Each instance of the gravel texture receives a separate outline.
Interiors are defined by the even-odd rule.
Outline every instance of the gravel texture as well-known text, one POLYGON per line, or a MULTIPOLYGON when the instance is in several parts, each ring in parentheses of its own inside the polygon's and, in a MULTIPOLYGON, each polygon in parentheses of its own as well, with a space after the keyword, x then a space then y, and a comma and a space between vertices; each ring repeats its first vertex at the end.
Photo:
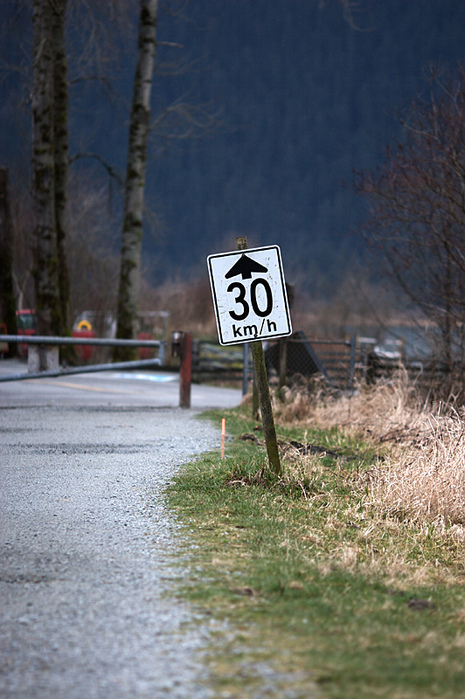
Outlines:
POLYGON ((142 408, 75 408, 70 406, 0 409, 0 534, 1 556, 0 579, 0 694, 2 698, 40 699, 201 698, 210 696, 202 673, 201 652, 208 639, 208 621, 193 624, 193 612, 187 605, 163 595, 183 573, 170 554, 176 552, 177 526, 173 516, 163 505, 163 490, 179 465, 197 453, 218 446, 218 432, 207 422, 197 419, 193 410, 142 408))

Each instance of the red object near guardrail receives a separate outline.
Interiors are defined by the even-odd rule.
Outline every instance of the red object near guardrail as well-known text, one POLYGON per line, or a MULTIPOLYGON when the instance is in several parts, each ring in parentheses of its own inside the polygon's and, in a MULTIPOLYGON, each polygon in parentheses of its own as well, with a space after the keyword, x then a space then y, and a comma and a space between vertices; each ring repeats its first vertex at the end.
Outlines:
MULTIPOLYGON (((17 331, 18 335, 22 335, 31 336, 36 334, 36 328, 35 311, 28 309, 24 309, 22 310, 16 311, 17 325, 17 331)), ((28 354, 28 345, 24 343, 18 343, 18 353, 21 358, 27 358, 28 354)))
MULTIPOLYGON (((83 361, 89 361, 92 357, 93 351, 93 347, 90 345, 75 345, 75 350, 77 355, 79 359, 83 361)), ((92 330, 74 330, 72 333, 72 337, 81 338, 95 338, 95 332, 92 330)))
MULTIPOLYGON (((138 357, 140 360, 149 359, 154 356, 154 352, 153 348, 141 347, 138 350, 138 357)), ((140 340, 155 340, 153 333, 147 332, 141 332, 136 336, 140 340)))

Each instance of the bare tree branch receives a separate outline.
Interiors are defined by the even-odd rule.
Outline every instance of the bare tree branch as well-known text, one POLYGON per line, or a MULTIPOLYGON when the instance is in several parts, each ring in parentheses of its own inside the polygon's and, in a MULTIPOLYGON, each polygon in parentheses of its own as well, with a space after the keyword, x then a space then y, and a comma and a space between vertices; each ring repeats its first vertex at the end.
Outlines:
MULTIPOLYGON (((442 354, 447 364, 451 363, 454 346, 463 341, 462 328, 465 321, 465 72, 461 68, 454 77, 446 82, 436 65, 430 68, 430 100, 416 99, 402 122, 404 127, 404 138, 387 150, 384 165, 375 172, 359 174, 357 190, 368 197, 371 213, 365 228, 367 239, 381 250, 388 264, 391 274, 406 293, 439 328, 442 338, 442 354)), ((460 352, 465 354, 465 346, 460 345, 460 352)))
POLYGON ((88 158, 93 159, 100 163, 106 170, 110 178, 115 179, 122 187, 124 184, 124 178, 102 157, 98 153, 90 152, 85 152, 76 154, 70 158, 70 165, 80 159, 88 158))

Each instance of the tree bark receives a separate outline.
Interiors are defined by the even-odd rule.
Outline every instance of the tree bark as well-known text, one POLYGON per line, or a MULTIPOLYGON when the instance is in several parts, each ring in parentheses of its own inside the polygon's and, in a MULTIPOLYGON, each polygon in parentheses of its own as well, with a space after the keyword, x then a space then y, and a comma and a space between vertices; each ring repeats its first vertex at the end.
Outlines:
POLYGON ((37 330, 39 334, 48 335, 59 334, 62 328, 58 284, 58 268, 54 182, 54 86, 53 82, 54 66, 53 26, 54 20, 51 0, 33 0, 33 82, 32 105, 33 122, 32 149, 33 181, 32 185, 35 208, 34 275, 36 298, 37 330))
MULTIPOLYGON (((137 61, 134 82, 130 125, 124 208, 117 318, 117 337, 125 339, 135 338, 137 333, 138 318, 143 212, 145 185, 146 164, 150 114, 150 101, 156 49, 156 32, 158 0, 140 0, 140 13, 137 61)), ((114 353, 115 359, 132 359, 135 352, 123 349, 114 353)))
POLYGON ((60 311, 63 334, 71 324, 70 291, 70 285, 65 246, 66 238, 66 216, 69 157, 68 130, 68 97, 67 62, 65 44, 65 23, 67 0, 54 0, 53 7, 53 35, 54 57, 53 71, 54 143, 54 197, 59 295, 60 303, 60 311))
MULTIPOLYGON (((14 291, 13 276, 13 226, 12 222, 8 172, 7 168, 0 168, 0 258, 1 262, 0 267, 0 318, 1 322, 5 323, 9 334, 17 334, 16 313, 16 303, 14 291)), ((11 342, 9 352, 10 356, 16 355, 16 345, 11 342)))

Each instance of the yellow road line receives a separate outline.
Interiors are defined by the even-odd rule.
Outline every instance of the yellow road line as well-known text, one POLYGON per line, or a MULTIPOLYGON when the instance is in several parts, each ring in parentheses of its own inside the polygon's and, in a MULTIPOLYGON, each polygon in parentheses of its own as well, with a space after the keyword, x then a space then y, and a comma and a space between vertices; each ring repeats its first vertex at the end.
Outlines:
POLYGON ((70 388, 74 388, 80 390, 84 390, 97 392, 121 394, 122 393, 129 394, 133 394, 135 391, 127 391, 107 389, 83 385, 60 381, 49 381, 42 379, 37 380, 42 384, 46 384, 56 386, 58 385, 70 388))

